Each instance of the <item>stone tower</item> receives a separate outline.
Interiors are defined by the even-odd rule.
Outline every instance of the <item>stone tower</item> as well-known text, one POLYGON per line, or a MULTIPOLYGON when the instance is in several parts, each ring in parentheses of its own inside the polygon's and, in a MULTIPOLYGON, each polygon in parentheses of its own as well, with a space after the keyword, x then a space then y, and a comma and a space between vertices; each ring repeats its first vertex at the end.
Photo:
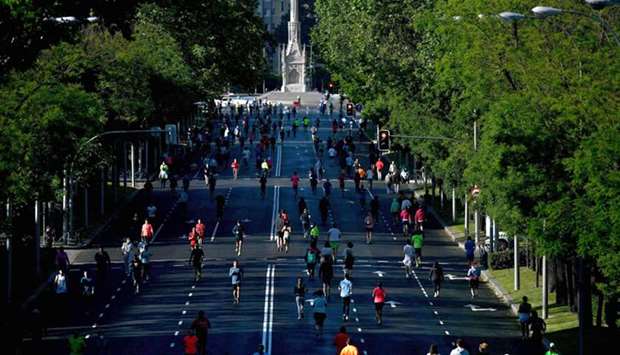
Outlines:
POLYGON ((282 92, 306 92, 306 81, 305 74, 306 62, 305 47, 301 43, 301 39, 299 15, 299 0, 291 0, 290 11, 290 19, 288 25, 288 42, 285 48, 281 52, 282 74, 282 92))

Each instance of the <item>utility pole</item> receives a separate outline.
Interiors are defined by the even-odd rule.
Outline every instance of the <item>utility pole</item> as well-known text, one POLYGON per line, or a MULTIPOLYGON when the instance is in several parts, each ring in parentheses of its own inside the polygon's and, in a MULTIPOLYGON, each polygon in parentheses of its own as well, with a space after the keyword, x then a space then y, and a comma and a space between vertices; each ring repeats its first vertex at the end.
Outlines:
POLYGON ((456 220, 456 192, 454 186, 452 189, 452 221, 455 222, 456 220))
POLYGON ((41 270, 40 265, 40 259, 41 237, 41 219, 40 215, 41 209, 41 205, 39 200, 35 198, 34 205, 34 220, 35 224, 34 235, 34 245, 35 267, 35 272, 38 277, 41 270))
POLYGON ((547 262, 547 258, 545 254, 542 257, 542 318, 547 320, 548 316, 548 285, 547 262))
POLYGON ((135 146, 134 142, 130 142, 130 156, 131 176, 131 187, 135 189, 135 146))
POLYGON ((514 248, 513 246, 514 254, 514 290, 519 290, 520 288, 520 278, 519 259, 519 255, 518 236, 514 235, 513 239, 514 243, 514 248))
MULTIPOLYGON (((7 263, 7 304, 10 304, 12 300, 12 265, 13 253, 12 238, 13 240, 12 228, 9 228, 6 235, 6 241, 7 263)), ((9 225, 12 224, 11 217, 11 206, 10 199, 7 198, 6 205, 6 218, 9 225)))
POLYGON ((464 230, 465 236, 468 236, 469 234, 469 219, 468 202, 468 198, 467 194, 465 194, 464 199, 464 230))

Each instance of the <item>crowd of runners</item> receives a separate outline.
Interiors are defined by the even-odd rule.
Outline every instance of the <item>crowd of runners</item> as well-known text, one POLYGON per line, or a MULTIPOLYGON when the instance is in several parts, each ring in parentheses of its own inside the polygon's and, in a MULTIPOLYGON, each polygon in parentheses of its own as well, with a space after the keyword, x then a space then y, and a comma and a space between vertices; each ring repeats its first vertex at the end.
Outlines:
MULTIPOLYGON (((298 320, 304 319, 309 303, 314 321, 316 338, 324 337, 324 327, 334 291, 342 309, 341 327, 334 340, 338 354, 358 354, 358 350, 345 328, 352 325, 350 312, 355 281, 354 275, 355 257, 353 240, 346 241, 338 224, 331 218, 333 191, 332 181, 337 181, 341 198, 346 196, 351 179, 361 217, 359 221, 364 243, 372 248, 374 232, 382 219, 381 204, 386 203, 389 224, 402 235, 402 264, 405 279, 411 279, 416 269, 422 268, 426 217, 424 201, 400 186, 408 180, 407 170, 398 168, 396 162, 387 160, 371 148, 367 162, 361 162, 352 127, 347 127, 341 117, 332 119, 333 103, 325 99, 319 107, 322 114, 329 110, 332 134, 323 141, 319 135, 320 120, 311 121, 308 114, 301 114, 296 105, 290 109, 275 105, 251 105, 246 108, 218 108, 218 124, 188 131, 188 138, 191 154, 182 157, 166 156, 161 163, 158 176, 161 189, 169 189, 177 198, 180 219, 188 221, 187 208, 192 177, 200 170, 215 207, 215 215, 198 218, 190 223, 186 235, 189 246, 188 261, 193 270, 193 282, 202 280, 207 242, 207 224, 223 222, 226 197, 216 193, 217 179, 229 168, 234 181, 243 175, 257 179, 261 198, 265 200, 267 181, 273 174, 277 145, 298 134, 300 129, 310 133, 316 158, 315 164, 307 169, 296 171, 289 177, 298 211, 278 210, 275 223, 274 247, 277 253, 289 254, 291 237, 299 235, 307 243, 303 257, 307 275, 296 277, 292 295, 298 320), (311 206, 298 191, 307 184, 313 196, 318 194, 318 219, 310 214, 311 206), (388 199, 382 201, 371 192, 378 190, 377 182, 385 186, 388 199), (336 174, 329 173, 327 164, 338 169, 336 174), (180 178, 183 184, 179 192, 177 184, 180 178)), ((149 198, 146 208, 134 216, 134 225, 120 247, 125 275, 131 279, 134 294, 139 294, 150 279, 152 254, 150 249, 162 220, 154 199, 149 198)), ((242 252, 247 241, 246 227, 242 220, 235 220, 231 233, 236 257, 231 263, 228 274, 232 288, 232 303, 239 304, 241 300, 241 285, 243 281, 242 252)), ((183 338, 185 354, 206 354, 207 336, 211 323, 201 310, 183 338)), ((105 280, 110 269, 110 257, 102 247, 95 256, 96 270, 94 277, 86 270, 79 284, 85 298, 91 297, 105 280)), ((381 327, 384 323, 383 310, 389 291, 379 280, 368 295, 357 297, 358 302, 372 302, 376 324, 381 327)), ((481 270, 474 257, 475 246, 470 238, 465 244, 466 273, 472 298, 478 296, 478 286, 481 270)), ((61 249, 57 257, 59 270, 52 282, 61 301, 68 288, 66 276, 69 265, 61 249)), ((433 297, 439 297, 444 274, 442 265, 436 261, 430 261, 428 276, 434 286, 433 297)), ((455 346, 456 354, 466 354, 461 340, 455 346)), ((145 188, 151 197, 152 183, 147 182, 145 188)), ((265 347, 260 344, 257 353, 262 355, 265 347)), ((432 346, 428 354, 436 354, 436 346, 432 346)), ((479 349, 487 349, 489 344, 481 345, 479 349)))

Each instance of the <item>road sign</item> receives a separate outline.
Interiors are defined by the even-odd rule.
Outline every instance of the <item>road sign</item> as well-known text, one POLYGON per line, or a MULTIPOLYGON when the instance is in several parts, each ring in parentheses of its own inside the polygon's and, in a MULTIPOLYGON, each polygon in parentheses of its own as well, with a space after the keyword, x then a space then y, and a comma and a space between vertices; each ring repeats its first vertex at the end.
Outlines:
POLYGON ((469 308, 474 312, 478 312, 487 311, 492 312, 498 310, 494 308, 482 308, 476 305, 470 304, 468 304, 463 307, 468 308, 469 308))

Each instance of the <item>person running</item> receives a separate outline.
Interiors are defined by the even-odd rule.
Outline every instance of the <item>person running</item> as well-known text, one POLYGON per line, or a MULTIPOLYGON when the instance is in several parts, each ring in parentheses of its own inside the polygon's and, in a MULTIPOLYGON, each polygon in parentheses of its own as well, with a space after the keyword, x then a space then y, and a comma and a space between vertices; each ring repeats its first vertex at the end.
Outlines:
POLYGON ((327 316, 327 312, 326 309, 327 305, 327 301, 325 297, 325 294, 323 290, 318 290, 313 294, 316 296, 312 303, 314 310, 314 316, 316 333, 316 337, 322 337, 323 335, 324 322, 327 316))
POLYGON ((296 284, 294 288, 294 292, 296 305, 297 309, 297 319, 300 320, 304 318, 304 309, 305 295, 306 289, 302 278, 297 276, 296 284))
POLYGON ((384 165, 383 161, 380 159, 378 159, 375 164, 374 163, 377 173, 377 178, 379 181, 383 180, 382 172, 384 165))
POLYGON ((133 280, 134 290, 135 294, 139 294, 142 282, 143 269, 143 265, 138 255, 134 255, 134 257, 131 263, 132 268, 132 272, 131 272, 133 280))
POLYGON ((160 188, 162 188, 162 189, 166 187, 166 180, 167 182, 169 176, 168 175, 169 168, 165 161, 162 161, 161 165, 160 166, 159 178, 160 180, 160 188))
POLYGON ((415 253, 415 264, 418 269, 421 265, 421 260, 422 254, 423 240, 424 240, 422 231, 418 230, 417 230, 412 234, 411 239, 412 245, 414 249, 415 253))
POLYGON ((352 289, 353 285, 348 274, 345 274, 344 279, 340 281, 338 289, 339 289, 343 304, 343 321, 349 321, 350 306, 352 293, 352 289))
POLYGON ((378 282, 376 287, 372 291, 373 302, 375 306, 375 310, 376 320, 378 325, 382 325, 382 313, 386 297, 386 293, 381 282, 378 282))
POLYGON ((350 337, 347 340, 347 345, 341 350, 340 355, 357 355, 359 354, 359 350, 352 344, 352 341, 350 337))
POLYGON ((184 354, 187 355, 197 355, 198 353, 198 346, 199 340, 192 329, 189 329, 183 339, 184 349, 184 354))
POLYGON ((133 244, 130 238, 128 236, 125 241, 123 243, 121 247, 121 251, 126 275, 128 278, 131 274, 131 262, 133 258, 133 244))
POLYGON ((111 270, 111 260, 109 254, 105 251, 103 247, 100 247, 98 252, 94 256, 96 267, 95 280, 97 284, 97 288, 102 289, 105 285, 107 276, 111 270))
POLYGON ((146 282, 150 280, 151 274, 150 259, 151 261, 152 254, 147 243, 139 249, 139 254, 140 260, 142 264, 142 278, 144 282, 146 282))
POLYGON ((241 254, 242 247, 245 236, 245 229, 243 225, 240 220, 237 220, 237 221, 232 231, 235 238, 235 251, 237 254, 237 256, 240 256, 241 254))
POLYGON ((307 208, 307 204, 304 198, 302 198, 304 197, 300 198, 297 207, 298 205, 298 213, 299 215, 303 214, 303 213, 307 208))
POLYGON ((341 351, 347 346, 349 337, 345 326, 341 326, 339 331, 334 338, 334 344, 336 347, 336 355, 340 355, 341 351))
POLYGON ((530 323, 531 338, 532 344, 537 347, 543 345, 543 335, 546 330, 546 322, 541 318, 540 318, 535 310, 532 310, 530 319, 529 323, 530 323))
POLYGON ((400 219, 402 228, 403 237, 406 238, 409 236, 409 228, 411 224, 411 216, 408 209, 402 209, 399 214, 400 219))
POLYGON ((339 245, 342 237, 342 232, 337 227, 336 223, 333 223, 331 228, 329 229, 327 233, 328 239, 329 244, 333 252, 334 258, 334 263, 336 258, 338 254, 339 245))
POLYGON ((203 224, 201 219, 198 219, 196 224, 195 226, 195 230, 197 234, 199 243, 199 245, 203 245, 204 243, 206 231, 206 227, 204 223, 203 224))
POLYGON ((528 329, 530 317, 532 310, 532 306, 528 302, 527 296, 523 296, 522 301, 518 308, 518 316, 519 322, 521 327, 522 339, 526 339, 529 338, 529 329, 528 329))
POLYGON ((469 355, 469 353, 465 348, 465 343, 463 339, 457 339, 457 341, 453 344, 455 344, 455 348, 450 352, 450 355, 469 355))
POLYGON ((394 197, 390 205, 390 213, 392 216, 392 222, 395 226, 399 220, 400 207, 400 203, 396 197, 394 197))
POLYGON ((481 271, 479 267, 477 262, 473 262, 470 268, 467 273, 467 277, 469 281, 469 282, 471 297, 474 298, 478 296, 479 283, 479 279, 481 275, 481 271))
POLYGON ((306 207, 304 209, 300 216, 300 222, 302 227, 304 240, 305 239, 307 239, 310 229, 311 221, 311 217, 306 207))
POLYGON ((192 266, 194 270, 194 282, 198 282, 201 278, 202 272, 202 266, 204 258, 204 253, 202 249, 198 245, 194 245, 191 251, 190 255, 189 262, 192 266))
POLYGON ((223 195, 219 195, 215 197, 216 207, 216 217, 218 221, 222 221, 223 218, 224 208, 226 201, 225 197, 223 195))
POLYGON ((266 190, 267 178, 265 173, 264 173, 260 175, 259 181, 260 187, 261 199, 263 199, 264 201, 266 194, 266 190))
POLYGON ((298 194, 298 188, 300 179, 296 170, 294 172, 290 180, 291 180, 291 184, 294 192, 294 197, 297 198, 298 194))
POLYGON ((217 182, 215 174, 210 174, 208 177, 208 181, 209 195, 212 197, 215 191, 216 186, 217 182))
POLYGON ((427 355, 440 355, 439 353, 437 344, 431 344, 431 345, 428 352, 427 351, 427 355))
POLYGON ((233 266, 229 270, 229 277, 231 278, 231 282, 233 293, 233 304, 240 304, 240 286, 243 273, 238 260, 233 260, 233 266))
POLYGON ((341 173, 338 178, 340 191, 341 191, 341 197, 344 197, 345 195, 345 182, 346 176, 344 172, 341 172, 341 173))
POLYGON ((433 283, 434 287, 434 291, 433 295, 435 298, 440 296, 441 284, 443 282, 444 278, 444 274, 443 269, 439 262, 435 261, 430 271, 429 278, 433 283))
POLYGON ((287 221, 286 221, 283 226, 281 230, 282 236, 282 244, 283 242, 282 249, 283 247, 285 253, 288 253, 289 249, 289 244, 290 236, 292 232, 292 229, 289 222, 287 221))
POLYGON ((68 341, 69 355, 83 355, 86 348, 86 342, 84 336, 81 336, 78 332, 74 332, 67 340, 68 341))
POLYGON ((368 213, 364 220, 366 244, 371 244, 372 242, 372 233, 374 228, 375 222, 375 220, 371 212, 368 212, 368 213))
POLYGON ((198 340, 198 355, 206 355, 206 349, 208 337, 208 329, 212 327, 209 320, 202 310, 198 312, 196 320, 195 318, 191 324, 191 328, 195 333, 198 340))
POLYGON ((315 273, 315 268, 317 263, 319 259, 320 252, 317 247, 315 241, 312 241, 310 245, 306 251, 305 258, 307 269, 307 274, 309 277, 309 279, 314 279, 315 273))
POLYGON ((233 174, 233 179, 236 180, 238 179, 238 174, 240 166, 240 165, 236 158, 235 158, 231 164, 231 166, 233 174))
POLYGON ((335 259, 336 255, 333 252, 333 250, 329 241, 324 242, 324 247, 320 249, 321 255, 321 257, 324 257, 326 262, 333 264, 335 263, 335 259))
POLYGON ((331 258, 321 255, 321 262, 319 268, 319 276, 322 282, 323 294, 329 297, 331 290, 331 284, 333 277, 333 263, 328 260, 331 258))
POLYGON ((330 197, 332 189, 332 185, 328 178, 326 179, 323 185, 324 193, 325 197, 328 198, 330 197))
POLYGON ((410 279, 413 274, 413 268, 414 250, 411 244, 412 244, 411 240, 407 240, 405 245, 403 248, 403 255, 404 253, 403 263, 405 267, 405 274, 407 279, 410 279))
POLYGON ((148 243, 150 243, 154 233, 153 231, 153 227, 148 220, 149 219, 145 219, 144 223, 141 228, 141 238, 142 238, 148 243))
POLYGON ((352 277, 352 272, 354 264, 355 257, 353 251, 353 244, 350 240, 347 244, 347 248, 345 248, 344 253, 344 263, 343 270, 345 275, 350 275, 348 276, 352 277))
POLYGON ((424 210, 421 206, 416 210, 414 218, 415 220, 415 225, 416 229, 422 230, 423 232, 423 228, 425 220, 426 219, 424 210))
POLYGON ((314 223, 312 223, 311 226, 309 233, 310 237, 312 242, 318 243, 318 240, 320 235, 320 231, 318 225, 314 223))
POLYGON ((198 235, 194 226, 188 235, 188 240, 190 245, 190 249, 193 249, 194 247, 199 245, 198 239, 198 235))
POLYGON ((319 209, 321 216, 322 224, 326 224, 329 210, 329 201, 326 197, 322 197, 319 202, 319 209))
POLYGON ((312 168, 309 174, 309 178, 310 182, 311 190, 313 194, 316 194, 318 184, 318 180, 312 168))
POLYGON ((465 241, 464 246, 466 253, 466 259, 469 267, 472 265, 474 261, 475 251, 475 243, 470 236, 468 236, 466 242, 465 241))

